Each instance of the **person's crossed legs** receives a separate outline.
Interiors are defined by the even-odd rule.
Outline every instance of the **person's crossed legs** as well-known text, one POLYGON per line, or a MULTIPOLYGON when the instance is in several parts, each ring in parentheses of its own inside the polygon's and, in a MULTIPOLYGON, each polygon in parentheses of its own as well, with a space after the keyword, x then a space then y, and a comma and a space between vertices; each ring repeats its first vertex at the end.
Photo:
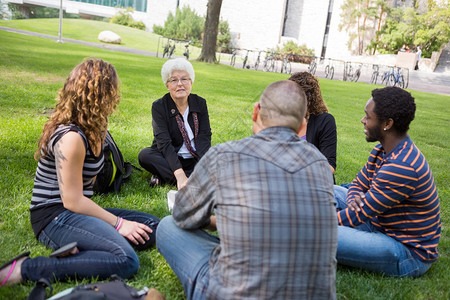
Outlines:
MULTIPOLYGON (((372 271, 384 273, 391 276, 404 277, 404 276, 415 277, 421 276, 431 267, 432 263, 425 263, 413 257, 409 249, 400 242, 377 230, 372 224, 368 222, 354 228, 343 226, 338 226, 338 236, 337 259, 339 264, 360 268, 372 271)), ((347 208, 346 199, 347 189, 340 186, 335 186, 335 198, 338 210, 347 208)))
POLYGON ((180 228, 175 224, 172 216, 166 216, 159 224, 156 236, 156 244, 158 250, 163 256, 183 285, 187 299, 205 299, 207 289, 209 282, 209 261, 211 253, 219 244, 219 239, 203 230, 185 230, 180 228))

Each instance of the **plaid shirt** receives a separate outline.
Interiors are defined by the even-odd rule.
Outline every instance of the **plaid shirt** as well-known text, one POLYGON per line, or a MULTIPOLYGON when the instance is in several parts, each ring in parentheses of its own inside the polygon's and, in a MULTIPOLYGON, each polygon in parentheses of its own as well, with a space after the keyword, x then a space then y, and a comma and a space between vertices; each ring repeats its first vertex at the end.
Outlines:
POLYGON ((215 212, 220 244, 211 252, 209 285, 206 292, 209 299, 336 299, 335 284, 337 233, 336 213, 334 203, 332 174, 327 160, 314 146, 300 139, 293 130, 285 127, 270 127, 251 137, 218 145, 210 149, 197 165, 186 186, 177 193, 173 214, 177 226, 186 229, 196 229, 208 224, 210 215, 215 212))

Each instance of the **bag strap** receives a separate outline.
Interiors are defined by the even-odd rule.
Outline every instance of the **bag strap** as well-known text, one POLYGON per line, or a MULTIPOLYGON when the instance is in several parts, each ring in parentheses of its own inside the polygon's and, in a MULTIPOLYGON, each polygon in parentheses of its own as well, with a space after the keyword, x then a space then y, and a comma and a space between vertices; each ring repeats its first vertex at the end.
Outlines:
POLYGON ((36 285, 30 293, 27 299, 28 300, 45 300, 46 296, 46 288, 49 287, 50 289, 50 293, 52 293, 53 289, 50 283, 47 279, 43 278, 40 278, 36 283, 36 285))
MULTIPOLYGON (((197 159, 199 158, 198 154, 193 149, 189 138, 185 127, 184 122, 180 114, 177 114, 176 117, 177 124, 181 133, 184 143, 186 147, 192 156, 197 159)), ((194 144, 198 134, 198 120, 197 113, 193 111, 194 129, 194 144)))

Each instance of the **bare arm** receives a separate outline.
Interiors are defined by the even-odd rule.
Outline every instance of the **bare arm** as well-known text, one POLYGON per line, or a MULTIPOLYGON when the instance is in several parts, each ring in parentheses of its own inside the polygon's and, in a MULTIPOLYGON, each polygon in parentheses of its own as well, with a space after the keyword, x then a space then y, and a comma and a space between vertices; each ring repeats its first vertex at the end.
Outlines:
MULTIPOLYGON (((86 153, 83 141, 80 135, 75 132, 67 132, 57 143, 54 148, 56 168, 61 198, 63 202, 64 207, 69 210, 76 213, 92 216, 100 219, 113 226, 117 223, 117 216, 108 212, 99 206, 89 198, 83 195, 83 184, 82 173, 83 165, 86 153)), ((124 220, 119 230, 120 234, 136 244, 143 243, 149 239, 147 232, 151 233, 152 231, 149 227, 143 224, 126 220, 124 220)))

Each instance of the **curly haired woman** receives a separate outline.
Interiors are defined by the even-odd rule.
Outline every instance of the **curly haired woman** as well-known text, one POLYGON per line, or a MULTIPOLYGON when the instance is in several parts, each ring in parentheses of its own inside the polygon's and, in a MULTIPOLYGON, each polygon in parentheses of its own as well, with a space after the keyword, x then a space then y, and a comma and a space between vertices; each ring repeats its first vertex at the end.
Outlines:
POLYGON ((333 173, 335 172, 336 166, 337 136, 336 125, 334 117, 328 113, 328 109, 322 97, 320 87, 317 78, 308 72, 296 72, 288 79, 295 82, 305 91, 307 98, 307 110, 305 118, 307 122, 306 131, 300 133, 300 136, 317 147, 320 152, 327 158, 333 173))
POLYGON ((109 63, 99 59, 87 59, 73 69, 59 93, 56 108, 44 127, 35 158, 39 159, 30 207, 31 223, 36 238, 43 244, 55 250, 75 241, 78 245, 68 249, 66 253, 60 253, 66 257, 53 256, 29 258, 26 252, 0 267, 0 285, 11 285, 25 281, 37 281, 42 278, 49 280, 63 280, 68 277, 87 278, 93 277, 106 278, 114 273, 126 279, 138 271, 139 262, 133 246, 139 251, 154 246, 156 229, 160 219, 146 213, 122 209, 104 209, 89 198, 93 195, 93 185, 96 175, 103 166, 104 159, 102 147, 107 128, 108 116, 115 110, 120 98, 118 76, 114 67, 109 63))

